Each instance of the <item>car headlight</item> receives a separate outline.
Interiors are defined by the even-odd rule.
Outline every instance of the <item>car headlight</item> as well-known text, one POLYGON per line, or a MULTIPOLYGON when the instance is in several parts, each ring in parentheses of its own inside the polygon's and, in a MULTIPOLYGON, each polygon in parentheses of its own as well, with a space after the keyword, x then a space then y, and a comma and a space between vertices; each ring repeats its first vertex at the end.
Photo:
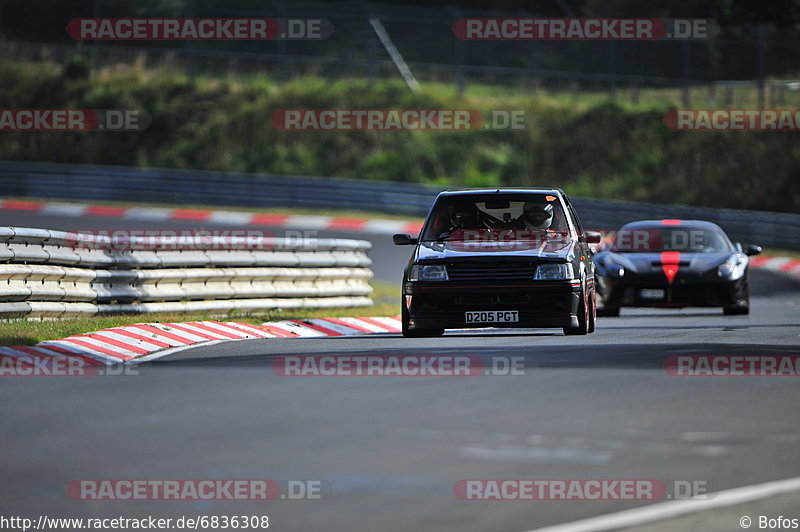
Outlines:
POLYGON ((623 277, 625 273, 625 268, 615 263, 611 263, 606 266, 606 271, 612 276, 619 277, 623 277))
POLYGON ((446 266, 444 265, 412 265, 411 272, 409 280, 414 281, 449 281, 446 266))
POLYGON ((717 271, 719 277, 730 279, 735 279, 744 274, 745 262, 737 255, 733 255, 718 266, 717 271))
POLYGON ((573 278, 574 274, 571 263, 547 263, 543 264, 539 264, 536 268, 534 280, 569 280, 573 278))

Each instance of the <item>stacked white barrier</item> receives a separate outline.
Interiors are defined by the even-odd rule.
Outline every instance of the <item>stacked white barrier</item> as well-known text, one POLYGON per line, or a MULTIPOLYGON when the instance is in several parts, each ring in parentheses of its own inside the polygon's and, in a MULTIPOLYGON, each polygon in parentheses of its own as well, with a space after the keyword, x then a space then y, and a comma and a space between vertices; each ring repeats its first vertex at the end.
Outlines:
POLYGON ((0 317, 26 316, 35 318, 101 314, 172 312, 208 312, 216 314, 251 314, 279 308, 327 308, 371 305, 371 261, 367 255, 371 245, 368 241, 337 239, 295 239, 263 238, 256 242, 197 237, 161 242, 156 239, 131 238, 124 241, 108 237, 29 228, 0 227, 0 317))

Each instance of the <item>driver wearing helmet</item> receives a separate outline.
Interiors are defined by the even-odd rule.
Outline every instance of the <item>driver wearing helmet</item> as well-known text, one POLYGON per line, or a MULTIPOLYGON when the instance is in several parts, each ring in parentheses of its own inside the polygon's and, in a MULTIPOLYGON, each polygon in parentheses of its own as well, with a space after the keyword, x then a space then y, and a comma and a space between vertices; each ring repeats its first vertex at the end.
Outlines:
POLYGON ((476 207, 472 204, 466 203, 468 204, 448 205, 448 214, 451 226, 450 231, 453 231, 461 229, 476 229, 478 226, 478 219, 476 211, 476 207))

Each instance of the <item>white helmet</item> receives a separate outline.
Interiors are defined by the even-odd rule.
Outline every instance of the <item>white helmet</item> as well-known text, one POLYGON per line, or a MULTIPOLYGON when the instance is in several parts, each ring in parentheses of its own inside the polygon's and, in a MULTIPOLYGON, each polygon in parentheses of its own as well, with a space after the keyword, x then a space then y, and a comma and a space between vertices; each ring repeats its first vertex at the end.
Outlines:
POLYGON ((551 226, 553 219, 553 206, 548 203, 529 201, 524 204, 523 211, 523 221, 528 229, 538 229, 542 230, 547 229, 551 226))

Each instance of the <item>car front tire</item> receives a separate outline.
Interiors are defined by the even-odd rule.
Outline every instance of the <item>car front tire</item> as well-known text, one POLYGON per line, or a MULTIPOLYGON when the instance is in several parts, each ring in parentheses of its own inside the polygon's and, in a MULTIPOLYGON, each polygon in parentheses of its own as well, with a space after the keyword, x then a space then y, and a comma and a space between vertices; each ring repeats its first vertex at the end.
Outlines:
POLYGON ((612 294, 610 293, 606 294, 603 289, 602 283, 597 285, 599 290, 597 296, 601 303, 601 304, 596 310, 596 315, 603 317, 618 317, 620 314, 620 307, 611 303, 612 299, 612 294))
POLYGON ((749 306, 745 305, 733 305, 731 306, 727 306, 723 307, 723 315, 749 315, 749 306))
POLYGON ((595 332, 596 328, 597 307, 597 303, 596 299, 597 295, 596 290, 592 290, 592 297, 590 298, 591 306, 589 313, 589 323, 588 332, 591 333, 595 332))
POLYGON ((403 300, 401 300, 401 311, 402 335, 407 338, 418 338, 442 336, 444 332, 444 329, 432 328, 424 328, 422 329, 418 328, 410 329, 409 323, 410 319, 408 311, 403 300))
POLYGON ((615 307, 606 306, 597 309, 597 315, 603 317, 620 317, 620 307, 615 307))
POLYGON ((563 331, 565 335, 587 335, 590 331, 590 305, 588 300, 588 296, 586 288, 584 283, 584 287, 581 292, 581 299, 578 310, 578 327, 564 327, 563 331))
POLYGON ((723 315, 749 315, 749 284, 745 280, 738 303, 733 305, 723 306, 723 315))

